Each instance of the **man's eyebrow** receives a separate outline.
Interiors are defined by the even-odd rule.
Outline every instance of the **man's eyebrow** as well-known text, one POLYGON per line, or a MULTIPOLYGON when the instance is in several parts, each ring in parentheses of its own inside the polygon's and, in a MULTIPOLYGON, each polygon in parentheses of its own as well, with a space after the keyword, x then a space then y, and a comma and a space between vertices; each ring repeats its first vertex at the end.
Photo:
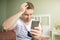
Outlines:
POLYGON ((29 14, 25 14, 23 15, 27 15, 29 14))

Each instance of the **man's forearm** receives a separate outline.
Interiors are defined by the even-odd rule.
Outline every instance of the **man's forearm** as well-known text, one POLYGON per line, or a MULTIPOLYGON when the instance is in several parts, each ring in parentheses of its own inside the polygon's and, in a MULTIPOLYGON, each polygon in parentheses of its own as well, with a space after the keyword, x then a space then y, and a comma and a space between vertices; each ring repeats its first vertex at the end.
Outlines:
POLYGON ((32 39, 35 40, 41 40, 41 38, 39 39, 32 39))
POLYGON ((24 12, 19 11, 21 12, 19 12, 16 14, 7 19, 3 24, 4 25, 2 25, 4 29, 7 29, 13 26, 13 25, 22 14, 24 12))
POLYGON ((37 38, 33 38, 33 40, 42 40, 42 37, 38 37, 40 38, 35 39, 37 38))

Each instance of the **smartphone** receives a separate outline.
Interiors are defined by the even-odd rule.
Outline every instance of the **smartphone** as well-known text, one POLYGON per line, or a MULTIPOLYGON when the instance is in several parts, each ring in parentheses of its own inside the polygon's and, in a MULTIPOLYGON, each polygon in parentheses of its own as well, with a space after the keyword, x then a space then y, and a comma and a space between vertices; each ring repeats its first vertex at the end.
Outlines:
POLYGON ((34 29, 34 27, 38 27, 39 25, 39 21, 33 21, 32 20, 31 29, 34 29))

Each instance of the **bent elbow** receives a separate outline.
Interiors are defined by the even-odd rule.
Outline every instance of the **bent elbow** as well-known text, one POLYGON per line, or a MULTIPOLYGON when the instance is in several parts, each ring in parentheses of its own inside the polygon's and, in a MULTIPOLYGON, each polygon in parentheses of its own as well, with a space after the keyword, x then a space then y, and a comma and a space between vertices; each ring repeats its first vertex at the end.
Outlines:
POLYGON ((5 30, 7 30, 7 27, 3 25, 2 24, 2 28, 5 30))

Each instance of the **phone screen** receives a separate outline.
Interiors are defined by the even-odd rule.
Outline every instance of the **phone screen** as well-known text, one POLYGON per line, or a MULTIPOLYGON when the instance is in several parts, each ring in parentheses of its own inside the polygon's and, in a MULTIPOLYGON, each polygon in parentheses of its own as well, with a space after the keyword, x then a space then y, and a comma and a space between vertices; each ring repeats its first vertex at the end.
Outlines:
POLYGON ((34 27, 38 27, 39 25, 39 21, 33 21, 32 20, 31 29, 34 29, 34 27))

